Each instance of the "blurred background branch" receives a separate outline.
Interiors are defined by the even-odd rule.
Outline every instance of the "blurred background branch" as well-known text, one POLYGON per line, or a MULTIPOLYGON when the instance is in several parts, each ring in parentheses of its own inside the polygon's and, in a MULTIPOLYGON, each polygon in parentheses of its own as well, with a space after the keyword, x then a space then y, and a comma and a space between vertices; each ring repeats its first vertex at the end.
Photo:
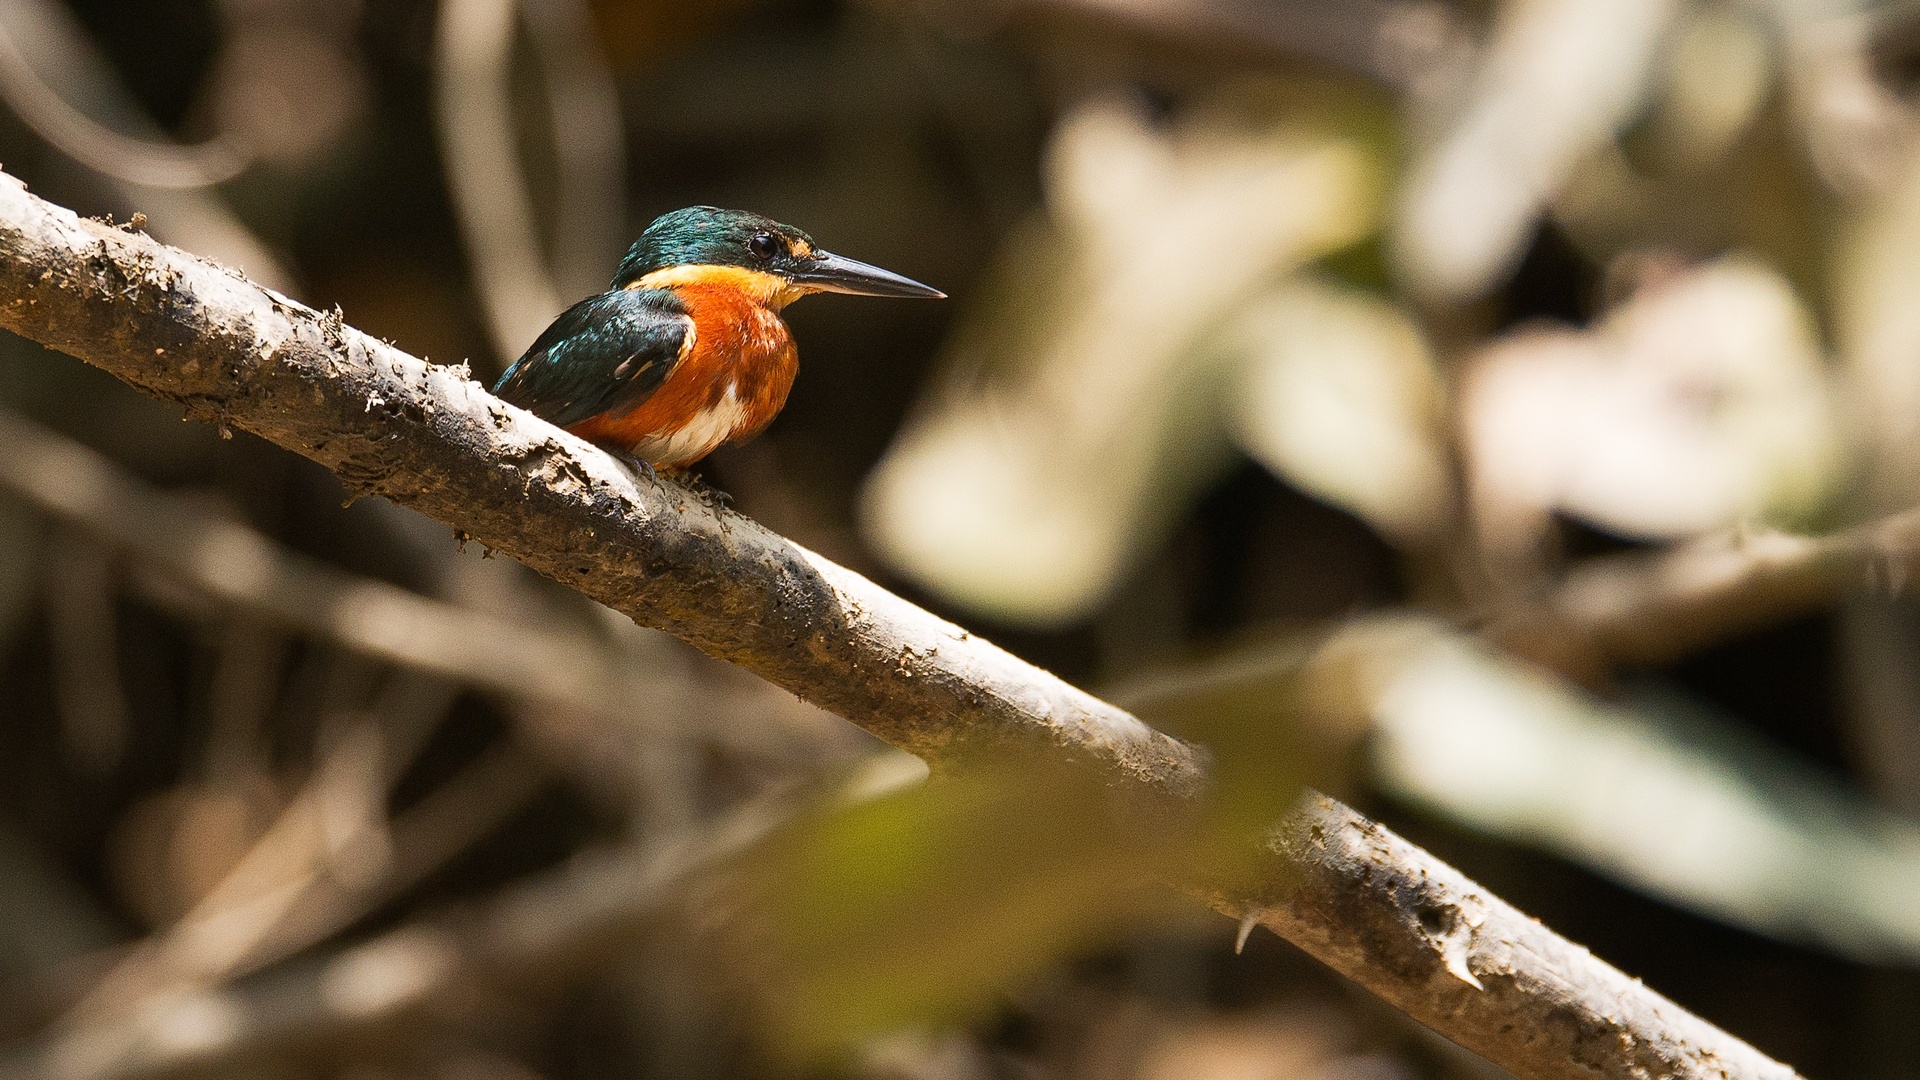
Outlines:
POLYGON ((11 109, 41 137, 92 170, 136 186, 154 188, 184 188, 207 187, 233 178, 247 167, 246 158, 224 142, 215 141, 187 147, 129 137, 103 126, 64 100, 55 89, 43 81, 11 33, 0 33, 0 87, 11 109))
POLYGON ((191 151, 168 146, 159 127, 144 115, 70 13, 55 0, 21 0, 0 10, 0 64, 10 108, 82 164, 97 168, 113 188, 123 217, 131 217, 134 203, 165 223, 155 226, 158 235, 240 269, 270 287, 293 292, 293 279, 275 255, 228 208, 218 194, 199 189, 236 175, 246 162, 229 142, 213 142, 191 151))
POLYGON ((690 830, 653 836, 644 844, 584 852, 572 860, 459 911, 445 912, 396 929, 256 987, 165 995, 113 1022, 81 1023, 37 1045, 19 1048, 0 1067, 0 1075, 68 1080, 137 1080, 195 1069, 230 1067, 285 1051, 362 1037, 411 1017, 430 1017, 434 1023, 486 1023, 486 990, 545 985, 586 977, 603 965, 608 952, 633 948, 635 941, 659 930, 671 909, 686 902, 701 879, 771 838, 800 811, 885 797, 920 782, 926 770, 906 755, 889 752, 868 759, 824 790, 786 793, 746 802, 690 830), (460 1016, 479 1004, 483 1016, 460 1016), (203 1021, 218 1017, 211 1031, 203 1021))
POLYGON ((588 11, 581 0, 455 0, 440 6, 436 44, 436 98, 448 180, 501 367, 517 356, 564 306, 561 297, 596 291, 619 252, 623 166, 616 96, 610 75, 599 60, 588 11), (542 246, 512 103, 516 27, 526 25, 542 77, 555 177, 551 244, 542 246))
POLYGON ((1666 553, 1610 556, 1585 562, 1570 572, 1549 597, 1549 620, 1558 620, 1612 663, 1630 665, 1669 662, 1709 645, 1831 606, 1850 594, 1879 590, 1897 599, 1905 592, 1920 546, 1920 516, 1910 511, 1825 536, 1803 536, 1774 531, 1737 532, 1705 537, 1666 553))

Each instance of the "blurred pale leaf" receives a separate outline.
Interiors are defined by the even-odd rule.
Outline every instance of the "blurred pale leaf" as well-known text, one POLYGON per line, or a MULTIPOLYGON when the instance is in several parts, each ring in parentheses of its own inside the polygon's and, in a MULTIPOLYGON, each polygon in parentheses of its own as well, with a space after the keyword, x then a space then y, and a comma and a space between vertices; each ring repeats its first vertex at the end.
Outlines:
POLYGON ((1457 301, 1481 295, 1513 270, 1542 209, 1583 155, 1608 140, 1630 120, 1644 98, 1654 57, 1677 6, 1676 0, 1506 0, 1464 107, 1416 165, 1402 193, 1392 232, 1398 264, 1412 289, 1440 301, 1457 301))
MULTIPOLYGON (((1223 739, 1268 737, 1285 748, 1268 751, 1305 763, 1314 784, 1337 777, 1337 756, 1369 730, 1372 780, 1399 798, 1468 827, 1567 858, 1643 892, 1737 927, 1870 963, 1920 961, 1920 823, 1877 808, 1833 778, 1674 692, 1644 686, 1610 703, 1430 618, 1400 615, 1362 619, 1324 637, 1288 636, 1118 689, 1116 697, 1159 722, 1223 739)), ((1241 753, 1222 753, 1224 775, 1241 753)))
POLYGON ((856 1064, 849 1072, 857 1080, 992 1080, 996 1075, 993 1059, 969 1033, 914 1028, 886 1034, 861 1046, 856 1064))
POLYGON ((1403 619, 1362 624, 1328 650, 1356 686, 1376 725, 1375 775, 1393 793, 1470 827, 1554 852, 1647 893, 1736 926, 1872 963, 1920 960, 1920 824, 1879 810, 1804 763, 1672 694, 1643 692, 1622 705, 1599 702, 1556 679, 1430 622, 1403 619))
POLYGON ((1529 330, 1499 341, 1473 362, 1462 405, 1477 516, 1495 545, 1524 546, 1537 536, 1550 510, 1563 510, 1620 535, 1674 539, 1757 517, 1785 523, 1801 523, 1821 505, 1835 474, 1838 442, 1822 365, 1809 316, 1780 275, 1748 260, 1730 257, 1643 290, 1591 332, 1529 330))
POLYGON ((1069 112, 1054 135, 1047 172, 1051 221, 1021 231, 998 259, 998 278, 969 312, 946 357, 947 376, 900 435, 868 483, 863 512, 870 541, 896 567, 951 600, 1009 621, 1049 626, 1078 618, 1113 586, 1133 554, 1150 543, 1230 457, 1218 407, 1218 373, 1197 344, 1266 278, 1362 238, 1376 223, 1384 171, 1386 120, 1371 100, 1343 90, 1289 84, 1226 93, 1162 128, 1129 101, 1100 97, 1069 112))
POLYGON ((1830 190, 1857 197, 1884 190, 1897 176, 1912 145, 1913 119, 1910 106, 1902 100, 1894 79, 1887 79, 1870 54, 1873 35, 1895 28, 1911 12, 1896 4, 1882 8, 1868 0, 1766 0, 1754 6, 1771 18, 1770 33, 1781 45, 1787 95, 1807 159, 1830 190))
POLYGON ((1665 85, 1654 112, 1655 137, 1666 160, 1696 170, 1724 155, 1759 111, 1773 85, 1774 62, 1765 27, 1748 12, 1719 4, 1689 6, 1677 24, 1665 62, 1665 85))
POLYGON ((1232 433, 1240 448, 1297 487, 1363 517, 1387 536, 1407 539, 1429 534, 1443 522, 1450 499, 1441 426, 1441 391, 1428 346, 1418 327, 1397 307, 1359 292, 1303 281, 1274 292, 1240 313, 1226 334, 1226 348, 1245 359, 1226 397, 1232 433))

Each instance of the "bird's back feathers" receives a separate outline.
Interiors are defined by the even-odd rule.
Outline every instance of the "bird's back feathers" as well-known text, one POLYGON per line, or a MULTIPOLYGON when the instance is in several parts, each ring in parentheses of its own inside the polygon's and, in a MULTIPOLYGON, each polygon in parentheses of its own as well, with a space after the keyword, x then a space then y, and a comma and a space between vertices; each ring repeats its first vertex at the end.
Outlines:
POLYGON ((492 391, 498 396, 564 428, 598 415, 628 411, 641 405, 662 386, 683 357, 693 337, 693 321, 680 297, 670 289, 634 289, 602 293, 577 303, 563 313, 503 375, 492 391))

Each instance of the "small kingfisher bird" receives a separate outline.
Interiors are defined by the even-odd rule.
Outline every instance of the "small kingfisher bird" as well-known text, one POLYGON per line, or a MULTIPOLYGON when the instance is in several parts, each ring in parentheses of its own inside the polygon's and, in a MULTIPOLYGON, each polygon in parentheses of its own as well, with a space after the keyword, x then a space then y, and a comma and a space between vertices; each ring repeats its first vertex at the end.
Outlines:
POLYGON ((725 444, 744 441, 761 431, 783 407, 798 369, 797 347, 779 311, 801 296, 823 291, 872 296, 942 298, 944 293, 897 274, 819 249, 804 232, 756 214, 697 205, 658 217, 629 249, 607 291, 579 302, 559 316, 495 384, 494 394, 590 441, 624 451, 651 467, 679 471, 725 444))

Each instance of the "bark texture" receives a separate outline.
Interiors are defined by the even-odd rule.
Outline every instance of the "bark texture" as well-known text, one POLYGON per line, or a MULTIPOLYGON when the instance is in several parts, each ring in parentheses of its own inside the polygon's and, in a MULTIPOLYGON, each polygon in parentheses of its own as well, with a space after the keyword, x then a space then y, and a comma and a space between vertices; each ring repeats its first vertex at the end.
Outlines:
POLYGON ((1270 847, 1278 865, 1299 871, 1297 883, 1267 906, 1216 905, 1231 914, 1253 919, 1435 1030, 1522 1077, 1669 1077, 1696 1080, 1742 1077, 1791 1080, 1797 1073, 1681 1008, 1485 890, 1453 868, 1333 799, 1313 795, 1271 834, 1270 847), (1510 1004, 1527 1001, 1524 1014, 1510 1004))
MULTIPOLYGON (((750 670, 937 764, 974 749, 1046 748, 1085 763, 1154 806, 1193 805, 1205 796, 1206 755, 768 531, 677 486, 636 476, 603 452, 491 397, 460 368, 432 366, 226 270, 136 234, 76 218, 0 174, 0 325, 89 362, 199 418, 248 430, 330 467, 349 487, 412 507, 625 613, 750 670)), ((1272 886, 1259 897, 1214 897, 1221 909, 1258 920, 1442 1033, 1524 1077, 1789 1077, 1794 1073, 1658 996, 1518 913, 1393 834, 1331 801, 1313 803, 1283 826, 1272 849, 1272 886)))

